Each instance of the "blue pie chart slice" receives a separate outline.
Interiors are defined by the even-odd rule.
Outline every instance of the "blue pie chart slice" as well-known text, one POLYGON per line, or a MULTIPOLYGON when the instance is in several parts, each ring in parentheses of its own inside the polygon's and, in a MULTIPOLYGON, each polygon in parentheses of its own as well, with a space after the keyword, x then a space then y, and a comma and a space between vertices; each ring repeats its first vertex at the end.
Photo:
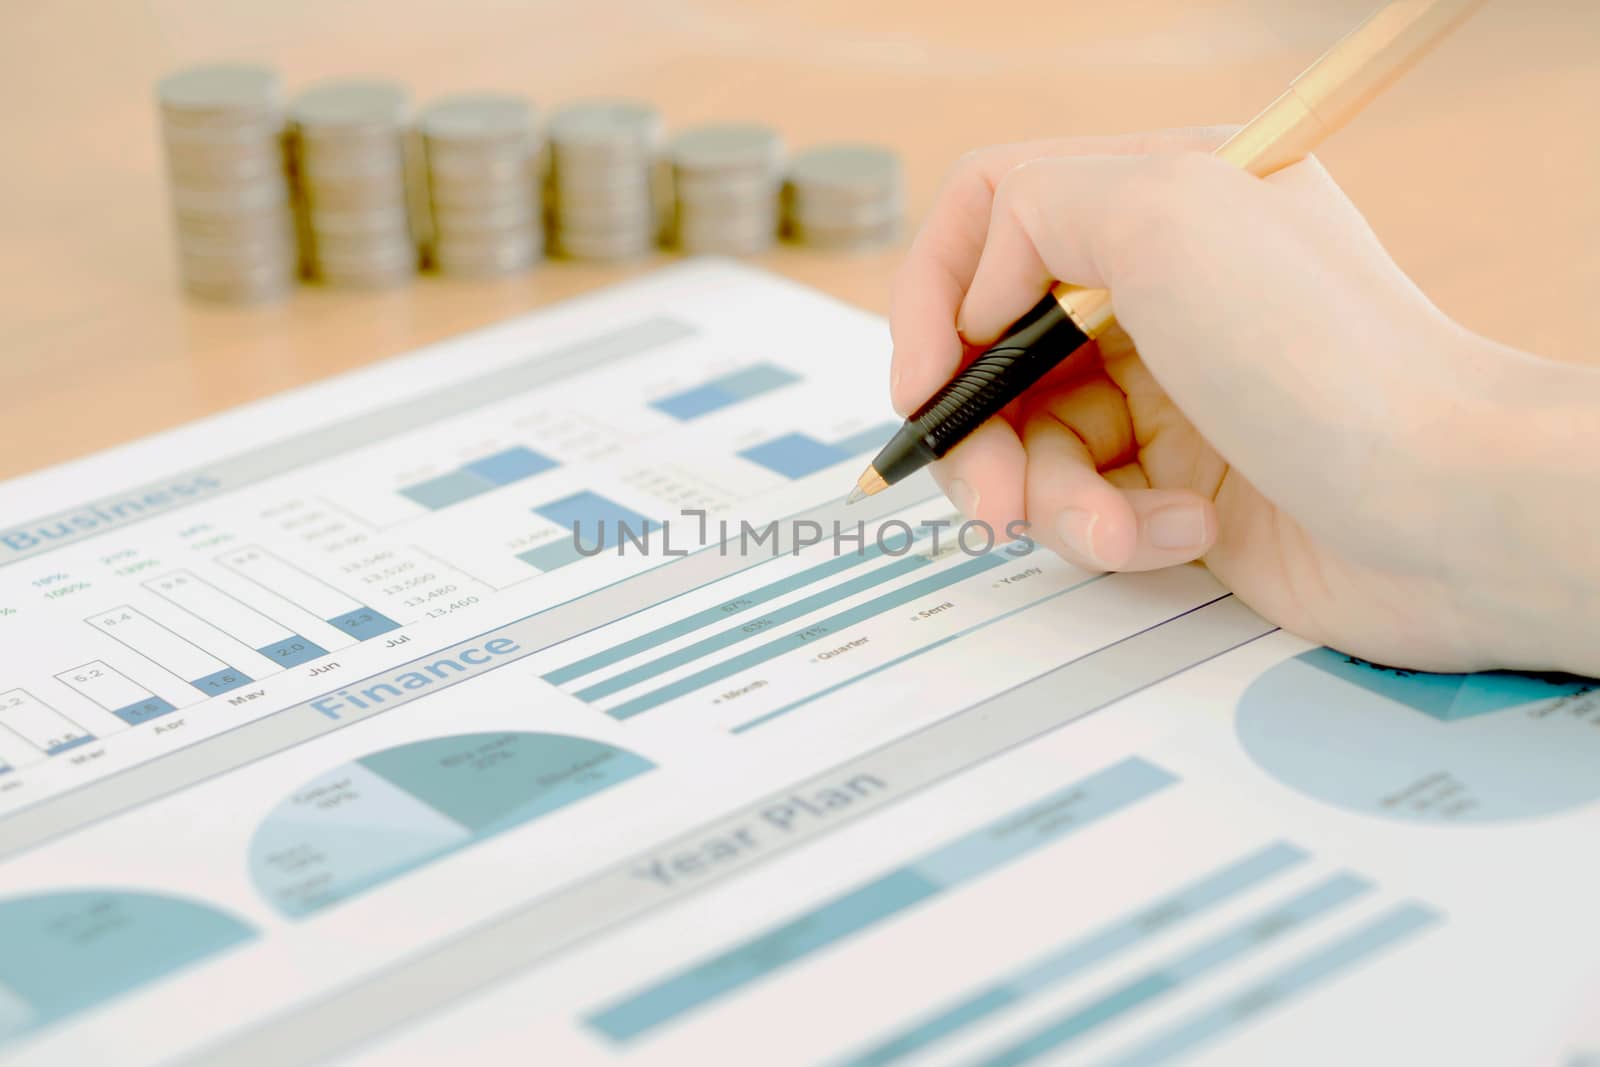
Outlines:
POLYGON ((209 906, 170 896, 114 890, 74 890, 0 899, 0 1045, 144 986, 256 937, 255 929, 209 906))
POLYGON ((1288 787, 1353 812, 1432 823, 1512 820, 1558 813, 1600 799, 1600 683, 1571 676, 1495 672, 1466 675, 1431 674, 1385 668, 1326 649, 1316 649, 1275 665, 1250 685, 1239 703, 1235 728, 1243 748, 1258 765, 1288 787))
POLYGON ((550 814, 654 768, 652 763, 632 753, 589 739, 542 733, 507 732, 459 735, 416 742, 377 752, 315 778, 282 802, 259 827, 251 843, 250 866, 256 888, 285 915, 302 918, 479 841, 550 814))

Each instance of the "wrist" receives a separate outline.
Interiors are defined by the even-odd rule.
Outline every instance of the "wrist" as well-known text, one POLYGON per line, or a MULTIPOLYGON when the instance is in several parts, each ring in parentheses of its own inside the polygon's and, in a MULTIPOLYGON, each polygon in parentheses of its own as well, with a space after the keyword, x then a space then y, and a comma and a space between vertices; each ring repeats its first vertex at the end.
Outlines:
POLYGON ((1474 661, 1483 666, 1564 671, 1600 677, 1600 369, 1545 360, 1463 332, 1452 384, 1450 503, 1441 511, 1438 542, 1457 603, 1459 629, 1474 661))

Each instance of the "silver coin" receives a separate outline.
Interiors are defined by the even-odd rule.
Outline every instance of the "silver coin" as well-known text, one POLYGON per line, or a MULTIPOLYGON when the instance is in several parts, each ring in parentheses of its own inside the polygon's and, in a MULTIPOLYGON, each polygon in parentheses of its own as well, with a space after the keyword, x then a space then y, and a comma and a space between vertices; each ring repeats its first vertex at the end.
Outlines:
POLYGON ((417 258, 417 247, 409 232, 395 232, 329 234, 312 232, 312 257, 319 263, 358 263, 397 262, 417 258))
POLYGON ((826 228, 859 228, 895 224, 904 218, 905 204, 899 196, 881 200, 856 202, 810 202, 801 210, 792 203, 785 204, 785 217, 796 223, 826 228))
POLYGON ((678 202, 703 202, 708 204, 723 202, 748 202, 764 200, 778 202, 782 187, 781 181, 774 174, 752 173, 713 177, 679 172, 674 177, 673 187, 678 202))
POLYGON ((786 150, 781 135, 772 127, 751 123, 721 123, 692 128, 676 135, 668 145, 667 153, 678 175, 718 175, 737 173, 764 175, 779 172, 786 150))
POLYGON ((538 229, 541 221, 540 214, 531 202, 494 208, 469 208, 435 205, 431 213, 435 229, 442 235, 467 234, 481 234, 538 229))
POLYGON ((274 210, 287 211, 289 202, 289 188, 287 180, 272 180, 238 184, 227 188, 197 189, 174 185, 170 190, 173 207, 181 217, 209 217, 258 214, 274 210))
POLYGON ((568 105, 552 114, 547 130, 552 152, 553 163, 557 168, 610 161, 625 161, 651 157, 657 154, 664 130, 661 114, 649 104, 628 100, 585 100, 568 105))
POLYGON ((352 210, 341 211, 307 208, 306 221, 311 233, 322 238, 359 237, 363 238, 386 237, 410 237, 409 213, 392 209, 364 211, 352 210))
POLYGON ((391 178, 385 180, 328 182, 303 182, 300 187, 301 197, 311 209, 334 211, 372 211, 389 210, 402 213, 408 210, 408 189, 403 181, 391 178))
POLYGON ((655 206, 651 201, 633 201, 596 207, 563 203, 555 205, 550 214, 553 224, 561 228, 594 232, 614 232, 619 230, 646 229, 659 227, 655 206))
POLYGON ((288 211, 274 210, 265 212, 215 216, 186 216, 174 214, 173 219, 174 234, 180 242, 190 240, 246 243, 275 239, 285 236, 292 238, 295 231, 291 215, 288 211))
POLYGON ((480 207, 507 208, 524 205, 531 211, 542 201, 541 191, 531 175, 520 175, 509 181, 432 181, 429 187, 429 199, 435 206, 456 207, 471 209, 480 207))
POLYGON ((193 67, 178 71, 160 80, 156 88, 157 99, 164 112, 191 120, 226 119, 275 112, 283 107, 283 85, 277 73, 265 67, 240 64, 219 64, 193 67))
POLYGON ((296 280, 294 272, 284 273, 274 270, 227 279, 214 279, 183 276, 183 286, 189 294, 202 299, 223 303, 247 304, 264 303, 282 299, 292 291, 296 280))
POLYGON ((893 243, 898 238, 900 226, 896 223, 859 227, 833 227, 808 225, 791 220, 787 228, 787 235, 797 243, 820 249, 845 250, 867 249, 893 243))
POLYGON ((788 183, 796 203, 801 205, 810 197, 870 200, 897 194, 904 180, 899 156, 887 149, 866 144, 840 144, 814 148, 796 155, 789 161, 788 183))
POLYGON ((636 228, 607 233, 597 233, 579 230, 556 229, 552 234, 552 244, 559 254, 567 258, 603 261, 614 261, 640 258, 655 250, 657 233, 654 228, 636 228))
POLYGON ((543 253, 543 240, 532 234, 493 240, 439 240, 431 250, 430 259, 435 268, 447 275, 466 277, 501 275, 527 269, 540 259, 543 253))
POLYGON ((503 94, 457 94, 432 102, 418 113, 417 124, 424 138, 434 144, 524 143, 531 139, 536 126, 533 108, 525 98, 503 94))
POLYGON ((315 140, 322 137, 397 130, 406 123, 410 105, 409 93, 402 85, 388 81, 351 79, 323 83, 298 94, 290 104, 290 114, 301 135, 315 140))

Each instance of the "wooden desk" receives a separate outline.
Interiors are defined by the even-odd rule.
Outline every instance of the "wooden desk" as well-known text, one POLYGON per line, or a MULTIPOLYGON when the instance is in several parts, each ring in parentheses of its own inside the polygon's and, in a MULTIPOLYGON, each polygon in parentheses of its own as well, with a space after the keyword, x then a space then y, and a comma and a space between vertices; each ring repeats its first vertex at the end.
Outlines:
MULTIPOLYGON (((523 90, 545 107, 582 94, 635 94, 658 103, 675 127, 710 119, 759 118, 778 125, 796 146, 843 138, 890 142, 907 157, 913 219, 925 210, 947 165, 973 145, 1037 136, 1243 120, 1370 6, 1371 0, 1028 0, 987 9, 917 0, 594 0, 340 0, 66 0, 14 6, 0 23, 0 90, 6 103, 0 271, 0 478, 35 469, 394 354, 647 269, 550 263, 523 277, 476 284, 428 278, 398 291, 366 294, 305 289, 281 306, 239 310, 186 301, 176 282, 151 88, 161 73, 192 62, 257 58, 279 67, 293 88, 326 76, 381 74, 409 82, 419 98, 476 87, 523 90)), ((1322 154, 1404 266, 1445 309, 1477 330, 1560 359, 1600 361, 1600 5, 1577 0, 1497 0, 1322 154)), ((756 262, 881 312, 897 249, 850 258, 781 248, 756 262)))

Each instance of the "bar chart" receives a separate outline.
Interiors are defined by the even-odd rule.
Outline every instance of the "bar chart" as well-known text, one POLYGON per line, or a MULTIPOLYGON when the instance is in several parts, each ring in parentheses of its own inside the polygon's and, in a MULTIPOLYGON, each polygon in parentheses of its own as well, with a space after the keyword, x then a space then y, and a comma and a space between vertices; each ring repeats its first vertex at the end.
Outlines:
POLYGON ((150 590, 199 620, 239 640, 282 668, 292 667, 325 655, 327 650, 185 569, 143 584, 150 590))
POLYGON ((224 661, 219 655, 180 635, 137 608, 126 604, 86 618, 87 623, 186 682, 206 697, 218 695, 248 684, 253 680, 248 674, 224 661))
POLYGON ((285 600, 332 626, 355 641, 365 641, 382 635, 398 628, 399 623, 343 592, 307 571, 293 565, 260 546, 252 546, 218 556, 218 563, 240 577, 285 600))
POLYGON ((177 710, 175 705, 134 681, 102 660, 95 660, 55 676, 59 681, 130 726, 135 725, 177 710))
POLYGON ((54 756, 94 741, 95 737, 87 730, 29 692, 19 688, 0 693, 0 726, 9 736, 7 740, 18 739, 28 747, 9 742, 5 747, 9 754, 4 760, 7 770, 39 758, 54 756))
POLYGON ((650 402, 650 407, 681 421, 694 420, 800 381, 800 377, 775 364, 761 363, 719 376, 703 384, 658 398, 650 402))
POLYGON ((880 448, 898 428, 898 423, 885 423, 830 441, 824 441, 805 433, 791 433, 740 451, 738 455, 772 472, 790 479, 799 479, 816 473, 864 453, 880 448))
POLYGON ((584 490, 535 507, 533 512, 556 527, 547 543, 517 554, 517 558, 543 572, 556 570, 589 556, 630 543, 642 551, 644 537, 657 527, 657 523, 634 510, 597 493, 584 490))
POLYGON ((588 1026, 615 1042, 631 1041, 821 951, 1064 838, 1082 828, 1112 816, 1179 782, 1175 775, 1135 756, 1050 794, 1020 810, 958 838, 909 863, 885 873, 731 949, 657 981, 585 1018, 588 1026))
POLYGON ((517 446, 474 460, 444 474, 401 488, 401 495, 429 510, 440 510, 503 487, 517 483, 559 466, 556 460, 523 446, 517 446))

